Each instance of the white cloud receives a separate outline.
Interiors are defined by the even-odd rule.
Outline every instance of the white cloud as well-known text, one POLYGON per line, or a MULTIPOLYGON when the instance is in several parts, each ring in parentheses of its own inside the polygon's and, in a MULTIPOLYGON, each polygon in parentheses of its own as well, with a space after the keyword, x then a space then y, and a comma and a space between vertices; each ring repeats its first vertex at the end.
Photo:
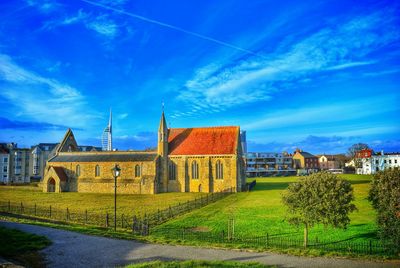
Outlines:
POLYGON ((95 16, 90 13, 85 12, 81 9, 74 15, 65 17, 61 19, 59 18, 53 20, 47 21, 44 24, 41 28, 41 30, 52 30, 58 27, 71 25, 81 23, 88 29, 93 31, 100 35, 109 39, 113 39, 118 35, 119 31, 119 27, 114 20, 110 19, 108 15, 103 14, 101 15, 95 16))
POLYGON ((18 65, 8 55, 0 54, 0 77, 5 83, 1 86, 0 95, 8 100, 11 105, 9 109, 14 109, 17 116, 20 116, 41 122, 46 122, 54 124, 67 125, 79 128, 87 127, 89 121, 100 117, 90 109, 88 109, 86 99, 77 89, 69 85, 50 78, 44 77, 36 73, 30 71, 18 65))
MULTIPOLYGON (((396 111, 397 107, 395 104, 397 100, 392 96, 382 96, 371 99, 369 98, 361 99, 361 98, 354 101, 344 101, 338 105, 322 105, 307 106, 303 108, 282 109, 277 112, 265 114, 258 117, 260 119, 242 124, 243 129, 250 130, 270 130, 274 129, 295 127, 310 125, 316 125, 327 124, 365 118, 375 115, 393 111, 396 111), (380 107, 380 109, 371 109, 371 106, 380 107)), ((305 131, 309 131, 306 127, 305 131)))
MULTIPOLYGON (((179 94, 177 99, 186 103, 197 105, 202 104, 211 107, 216 104, 220 110, 241 104, 270 99, 275 91, 283 89, 282 83, 300 81, 310 75, 329 70, 342 70, 376 63, 371 60, 362 60, 366 55, 400 39, 400 30, 392 25, 396 24, 389 14, 377 13, 367 16, 359 17, 338 26, 334 25, 323 29, 295 43, 284 52, 279 54, 272 54, 265 57, 250 56, 246 59, 235 64, 221 63, 214 63, 198 69, 192 78, 185 83, 186 89, 179 94), (384 33, 380 29, 385 29, 384 33)), ((209 109, 204 109, 204 113, 214 112, 209 109)))
POLYGON ((86 25, 87 28, 95 31, 99 34, 107 37, 112 39, 113 38, 118 34, 118 27, 116 23, 112 20, 107 17, 108 16, 102 15, 104 16, 97 16, 95 20, 91 21, 86 21, 85 25, 86 25))

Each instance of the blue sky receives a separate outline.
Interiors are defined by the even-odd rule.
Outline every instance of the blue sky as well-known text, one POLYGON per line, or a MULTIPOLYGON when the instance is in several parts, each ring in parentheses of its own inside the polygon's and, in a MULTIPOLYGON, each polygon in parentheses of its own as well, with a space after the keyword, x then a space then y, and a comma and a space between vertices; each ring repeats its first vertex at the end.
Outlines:
POLYGON ((169 127, 186 127, 228 125, 238 125, 247 132, 249 151, 292 151, 297 147, 313 153, 343 153, 352 143, 363 142, 370 144, 375 150, 400 151, 400 7, 396 1, 256 1, 113 1, 109 0, 91 1, 16 0, 0 2, 0 141, 15 141, 21 146, 28 146, 41 142, 59 142, 68 127, 72 128, 80 145, 100 145, 101 133, 107 123, 110 106, 113 111, 114 145, 120 149, 141 149, 154 145, 163 101, 169 127))

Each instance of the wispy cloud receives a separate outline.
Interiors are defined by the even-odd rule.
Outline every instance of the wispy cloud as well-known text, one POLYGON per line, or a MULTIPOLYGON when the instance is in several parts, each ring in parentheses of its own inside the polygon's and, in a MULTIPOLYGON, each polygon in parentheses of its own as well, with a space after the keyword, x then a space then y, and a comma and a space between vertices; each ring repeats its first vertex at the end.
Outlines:
POLYGON ((37 8, 37 9, 41 12, 46 14, 54 11, 59 9, 62 6, 57 1, 51 0, 27 0, 25 1, 28 5, 29 6, 37 8))
POLYGON ((117 23, 106 14, 94 15, 91 13, 86 12, 81 9, 75 14, 61 18, 58 18, 51 20, 45 22, 40 30, 52 30, 58 27, 63 26, 67 26, 76 24, 80 23, 86 27, 86 28, 95 32, 101 36, 111 39, 115 38, 119 32, 119 27, 117 23))
POLYGON ((11 120, 8 119, 3 117, 0 117, 0 126, 2 130, 10 129, 15 130, 28 130, 33 131, 54 130, 64 130, 68 127, 67 126, 61 125, 51 124, 44 122, 25 121, 11 120))
POLYGON ((249 122, 243 122, 242 127, 247 130, 270 130, 274 129, 312 125, 318 125, 349 121, 369 118, 369 117, 395 111, 399 110, 396 105, 396 97, 390 95, 371 98, 362 98, 355 100, 350 100, 344 101, 339 104, 325 105, 315 104, 311 106, 301 107, 297 107, 289 109, 284 109, 274 112, 270 112, 263 115, 259 115, 258 119, 254 119, 249 122), (380 107, 379 109, 371 109, 371 106, 380 107))
MULTIPOLYGON (((284 90, 283 83, 288 82, 295 82, 324 71, 333 70, 337 71, 374 64, 376 60, 364 59, 370 54, 389 44, 396 42, 400 39, 400 31, 396 26, 397 19, 389 12, 379 12, 369 15, 357 17, 344 23, 333 24, 299 40, 287 47, 286 51, 264 56, 269 59, 251 56, 236 63, 225 62, 221 63, 217 62, 201 68, 196 71, 192 79, 187 81, 177 99, 183 102, 198 105, 202 105, 204 113, 223 110, 236 105, 270 99, 276 91, 284 90)), ((179 117, 178 112, 174 117, 179 117)))
POLYGON ((93 20, 86 20, 85 24, 87 28, 95 31, 99 34, 107 37, 112 39, 117 36, 118 32, 118 25, 106 15, 101 15, 103 16, 98 16, 93 20))
POLYGON ((6 99, 10 104, 10 109, 15 109, 15 115, 41 122, 45 122, 56 125, 67 125, 81 128, 86 127, 88 122, 99 116, 91 110, 87 108, 86 98, 75 88, 51 78, 44 77, 34 72, 28 70, 15 63, 9 56, 0 53, 0 79, 3 83, 0 86, 0 96, 6 99))

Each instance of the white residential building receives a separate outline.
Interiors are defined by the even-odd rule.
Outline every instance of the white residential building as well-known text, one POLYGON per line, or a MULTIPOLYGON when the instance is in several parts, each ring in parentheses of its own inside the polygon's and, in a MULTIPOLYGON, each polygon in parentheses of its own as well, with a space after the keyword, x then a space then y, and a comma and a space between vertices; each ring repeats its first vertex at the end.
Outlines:
POLYGON ((400 168, 400 154, 399 152, 393 153, 384 153, 383 151, 379 153, 371 155, 371 156, 372 157, 360 159, 362 160, 362 166, 361 168, 357 168, 357 174, 374 174, 379 171, 387 169, 400 168))
POLYGON ((246 175, 249 177, 267 176, 276 175, 295 174, 296 170, 293 168, 293 164, 292 155, 285 153, 246 153, 246 175))
POLYGON ((4 184, 8 183, 9 179, 10 167, 10 157, 8 148, 7 148, 0 146, 0 183, 4 183, 4 184))

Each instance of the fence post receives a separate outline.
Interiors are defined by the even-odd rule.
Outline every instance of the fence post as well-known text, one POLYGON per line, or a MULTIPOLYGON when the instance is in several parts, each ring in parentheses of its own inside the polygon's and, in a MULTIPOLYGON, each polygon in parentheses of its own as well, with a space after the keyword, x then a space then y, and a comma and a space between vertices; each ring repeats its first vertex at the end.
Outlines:
POLYGON ((21 201, 20 206, 20 212, 22 215, 23 211, 23 204, 21 201))
POLYGON ((269 244, 269 235, 267 232, 266 239, 266 245, 268 248, 269 244))
POLYGON ((157 213, 158 223, 160 223, 160 210, 159 208, 157 213))
POLYGON ((49 218, 51 218, 52 214, 52 208, 50 204, 49 209, 49 218))
POLYGON ((107 212, 106 214, 106 228, 110 227, 109 226, 109 216, 107 212))
POLYGON ((34 216, 38 215, 37 214, 37 206, 35 202, 34 207, 34 216))
POLYGON ((66 209, 66 221, 70 220, 69 219, 69 215, 68 206, 66 209))
POLYGON ((122 214, 121 217, 121 228, 124 228, 124 214, 122 214))
POLYGON ((132 231, 135 235, 136 223, 136 215, 134 215, 132 219, 132 231))
POLYGON ((369 254, 372 255, 372 240, 369 240, 369 254))
POLYGON ((169 204, 169 216, 171 219, 172 215, 171 206, 169 204))
POLYGON ((10 200, 8 202, 8 212, 12 211, 11 210, 11 207, 10 200))
POLYGON ((87 209, 85 211, 85 225, 87 225, 88 220, 88 216, 87 209))

